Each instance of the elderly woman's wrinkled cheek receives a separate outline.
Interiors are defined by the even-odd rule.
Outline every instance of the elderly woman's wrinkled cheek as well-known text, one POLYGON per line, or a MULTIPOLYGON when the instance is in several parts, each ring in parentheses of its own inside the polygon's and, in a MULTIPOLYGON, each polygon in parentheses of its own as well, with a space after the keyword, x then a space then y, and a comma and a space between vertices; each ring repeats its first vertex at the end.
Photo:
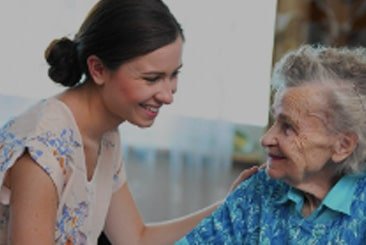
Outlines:
POLYGON ((307 137, 305 136, 299 136, 299 137, 295 139, 292 148, 292 154, 294 154, 293 162, 294 160, 296 165, 300 164, 300 163, 308 160, 308 158, 306 149, 307 141, 307 137))

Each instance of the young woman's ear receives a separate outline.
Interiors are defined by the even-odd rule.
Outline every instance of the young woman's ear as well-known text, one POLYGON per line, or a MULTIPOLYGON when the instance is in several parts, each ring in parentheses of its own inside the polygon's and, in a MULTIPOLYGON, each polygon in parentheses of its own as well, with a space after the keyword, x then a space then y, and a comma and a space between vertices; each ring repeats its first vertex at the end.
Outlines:
POLYGON ((336 141, 334 147, 334 151, 332 156, 332 160, 335 162, 340 162, 342 161, 352 154, 352 152, 356 149, 358 142, 358 136, 354 133, 345 133, 340 135, 340 136, 336 141))
POLYGON ((97 85, 103 85, 104 83, 105 78, 107 70, 102 61, 95 55, 92 55, 87 58, 87 64, 90 76, 97 85))

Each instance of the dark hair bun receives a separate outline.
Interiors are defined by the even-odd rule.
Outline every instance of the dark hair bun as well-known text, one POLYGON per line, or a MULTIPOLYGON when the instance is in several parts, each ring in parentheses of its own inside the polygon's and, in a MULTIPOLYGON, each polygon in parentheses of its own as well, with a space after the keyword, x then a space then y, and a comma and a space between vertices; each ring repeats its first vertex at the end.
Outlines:
POLYGON ((45 52, 45 58, 50 66, 48 70, 48 76, 54 81, 63 85, 64 86, 71 87, 77 84, 81 80, 82 73, 78 59, 76 44, 71 40, 65 37, 60 39, 56 39, 51 42, 45 52))

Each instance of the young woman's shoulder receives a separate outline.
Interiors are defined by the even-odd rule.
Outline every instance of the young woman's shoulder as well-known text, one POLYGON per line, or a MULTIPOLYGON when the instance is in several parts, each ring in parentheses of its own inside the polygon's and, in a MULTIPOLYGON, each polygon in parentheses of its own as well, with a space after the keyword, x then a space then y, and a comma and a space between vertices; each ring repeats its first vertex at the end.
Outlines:
POLYGON ((26 150, 34 162, 35 162, 49 175, 56 186, 60 195, 68 175, 73 167, 68 164, 73 162, 67 159, 75 159, 79 154, 81 146, 80 136, 72 116, 65 106, 55 99, 47 99, 37 103, 21 114, 8 121, 0 130, 0 173, 5 174, 17 161, 23 155, 26 150))
POLYGON ((75 123, 72 114, 62 102, 57 100, 58 99, 50 98, 38 102, 30 107, 26 110, 20 114, 8 120, 8 122, 0 129, 2 133, 11 132, 15 136, 19 138, 25 138, 30 137, 42 132, 47 131, 53 131, 62 130, 62 128, 71 128, 75 127, 75 123))

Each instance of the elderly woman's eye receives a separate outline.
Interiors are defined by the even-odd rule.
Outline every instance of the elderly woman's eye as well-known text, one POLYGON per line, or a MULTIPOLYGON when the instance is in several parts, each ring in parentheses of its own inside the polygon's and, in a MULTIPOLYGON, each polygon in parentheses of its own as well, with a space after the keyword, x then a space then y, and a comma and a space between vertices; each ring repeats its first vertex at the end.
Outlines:
POLYGON ((282 127, 283 132, 288 133, 293 130, 293 128, 291 124, 284 122, 281 124, 281 129, 282 127))

